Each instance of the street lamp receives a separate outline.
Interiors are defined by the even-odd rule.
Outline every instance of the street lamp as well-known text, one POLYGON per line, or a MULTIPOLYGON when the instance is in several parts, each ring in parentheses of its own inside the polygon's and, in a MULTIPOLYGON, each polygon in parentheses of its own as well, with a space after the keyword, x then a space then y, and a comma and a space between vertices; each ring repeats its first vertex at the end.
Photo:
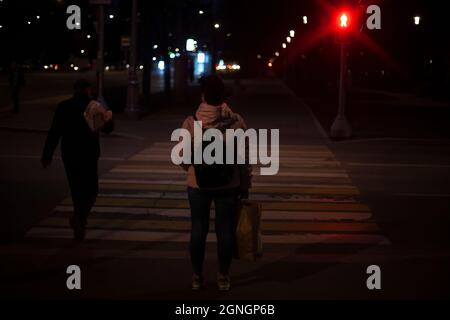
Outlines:
POLYGON ((287 43, 291 43, 291 37, 288 36, 286 39, 287 43))
POLYGON ((293 38, 295 37, 295 31, 294 30, 290 30, 290 37, 293 38))
POLYGON ((421 17, 419 16, 415 16, 414 19, 414 23, 415 25, 419 25, 421 20, 421 17))
POLYGON ((287 47, 286 43, 282 43, 282 48, 284 49, 288 48, 287 47))
POLYGON ((131 25, 130 48, 130 66, 128 70, 128 78, 127 99, 126 112, 132 117, 138 117, 142 110, 138 104, 139 93, 138 86, 138 79, 136 71, 137 59, 137 32, 138 34, 137 26, 138 22, 137 7, 137 0, 132 0, 131 17, 131 25))
POLYGON ((214 28, 217 29, 221 28, 220 27, 220 25, 221 24, 218 23, 214 24, 214 28))
POLYGON ((303 22, 303 24, 306 24, 304 25, 308 24, 308 17, 307 16, 303 16, 302 18, 303 22))

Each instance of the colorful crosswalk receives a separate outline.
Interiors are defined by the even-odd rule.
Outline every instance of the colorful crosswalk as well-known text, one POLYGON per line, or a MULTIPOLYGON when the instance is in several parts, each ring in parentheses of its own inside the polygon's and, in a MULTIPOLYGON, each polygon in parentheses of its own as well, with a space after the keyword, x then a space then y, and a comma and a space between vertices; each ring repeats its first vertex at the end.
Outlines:
MULTIPOLYGON (((263 207, 263 218, 262 227, 264 244, 278 246, 329 245, 385 245, 390 243, 376 223, 368 206, 362 202, 359 190, 353 185, 347 172, 326 145, 281 145, 280 150, 280 167, 279 174, 272 176, 260 176, 258 166, 254 167, 253 187, 250 198, 261 202, 263 207)), ((159 142, 152 145, 126 160, 101 177, 99 195, 90 217, 86 239, 101 241, 133 241, 147 243, 172 243, 179 246, 178 250, 172 250, 169 256, 173 258, 186 259, 185 247, 189 240, 190 220, 185 181, 185 172, 180 168, 172 164, 170 159, 171 143, 159 142)), ((71 199, 67 198, 55 208, 53 213, 27 232, 27 239, 69 239, 73 236, 68 224, 68 218, 72 212, 71 199)), ((206 241, 215 242, 213 223, 206 241)))

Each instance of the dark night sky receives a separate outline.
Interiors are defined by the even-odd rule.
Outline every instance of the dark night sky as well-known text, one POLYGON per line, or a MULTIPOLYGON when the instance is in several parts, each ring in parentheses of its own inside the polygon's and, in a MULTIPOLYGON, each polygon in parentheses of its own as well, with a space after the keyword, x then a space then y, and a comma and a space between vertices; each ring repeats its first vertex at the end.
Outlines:
MULTIPOLYGON (((187 36, 193 36, 208 43, 212 23, 218 21, 222 26, 219 40, 224 56, 245 63, 255 58, 258 52, 268 59, 276 50, 281 51, 281 45, 290 29, 295 29, 297 33, 296 41, 300 42, 310 36, 326 22, 329 16, 326 8, 342 1, 312 0, 288 0, 268 1, 246 0, 180 0, 150 1, 141 1, 141 50, 145 50, 149 43, 159 43, 164 36, 166 29, 174 35, 168 43, 179 47, 187 36), (306 27, 301 24, 302 15, 307 15, 310 23, 306 27), (201 8, 207 13, 202 16, 197 15, 201 8), (163 25, 165 19, 167 26, 165 31, 163 25), (231 37, 226 37, 226 33, 231 33, 231 37)), ((0 23, 3 27, 0 32, 2 46, 1 59, 3 63, 13 54, 23 59, 44 62, 55 60, 62 62, 81 47, 86 47, 91 57, 95 57, 95 38, 88 41, 84 38, 87 33, 95 35, 93 22, 95 17, 94 10, 88 4, 89 0, 68 1, 64 0, 42 0, 38 1, 4 0, 0 4, 0 23), (78 4, 82 7, 83 31, 68 31, 65 27, 65 10, 68 4, 78 4), (34 17, 38 14, 42 17, 38 22, 34 17), (33 21, 31 26, 26 24, 27 19, 33 21)), ((382 30, 368 34, 387 54, 399 61, 406 61, 415 53, 430 56, 448 56, 448 29, 443 11, 438 5, 439 1, 411 0, 391 1, 375 0, 362 2, 366 4, 378 3, 382 9, 382 30), (423 24, 419 32, 411 20, 415 14, 423 15, 423 24)), ((114 21, 107 21, 106 28, 106 47, 111 60, 120 56, 120 36, 129 33, 129 8, 132 1, 122 0, 115 0, 107 12, 115 15, 114 21)))

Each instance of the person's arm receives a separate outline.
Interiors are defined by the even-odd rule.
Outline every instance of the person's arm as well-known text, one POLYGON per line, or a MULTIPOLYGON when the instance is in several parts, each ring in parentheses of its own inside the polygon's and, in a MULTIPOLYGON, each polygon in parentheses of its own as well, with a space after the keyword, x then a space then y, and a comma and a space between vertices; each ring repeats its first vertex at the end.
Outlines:
POLYGON ((62 134, 62 111, 59 105, 55 112, 50 129, 47 136, 43 150, 41 161, 42 166, 45 168, 51 164, 54 152, 59 142, 60 138, 62 134))

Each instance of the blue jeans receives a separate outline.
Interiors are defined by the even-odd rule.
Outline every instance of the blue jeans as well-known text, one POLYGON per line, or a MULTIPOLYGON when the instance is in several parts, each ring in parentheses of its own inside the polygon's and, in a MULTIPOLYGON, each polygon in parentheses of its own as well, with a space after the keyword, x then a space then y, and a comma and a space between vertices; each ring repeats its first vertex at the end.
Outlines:
POLYGON ((238 198, 239 194, 239 189, 229 189, 217 191, 209 191, 188 187, 188 195, 191 212, 191 220, 192 224, 191 228, 190 255, 194 273, 198 274, 202 274, 203 264, 205 254, 206 240, 209 229, 211 203, 214 199, 215 211, 215 230, 217 238, 217 248, 219 264, 219 271, 223 274, 228 274, 233 256, 233 251, 235 247, 235 220, 239 202, 238 198))

